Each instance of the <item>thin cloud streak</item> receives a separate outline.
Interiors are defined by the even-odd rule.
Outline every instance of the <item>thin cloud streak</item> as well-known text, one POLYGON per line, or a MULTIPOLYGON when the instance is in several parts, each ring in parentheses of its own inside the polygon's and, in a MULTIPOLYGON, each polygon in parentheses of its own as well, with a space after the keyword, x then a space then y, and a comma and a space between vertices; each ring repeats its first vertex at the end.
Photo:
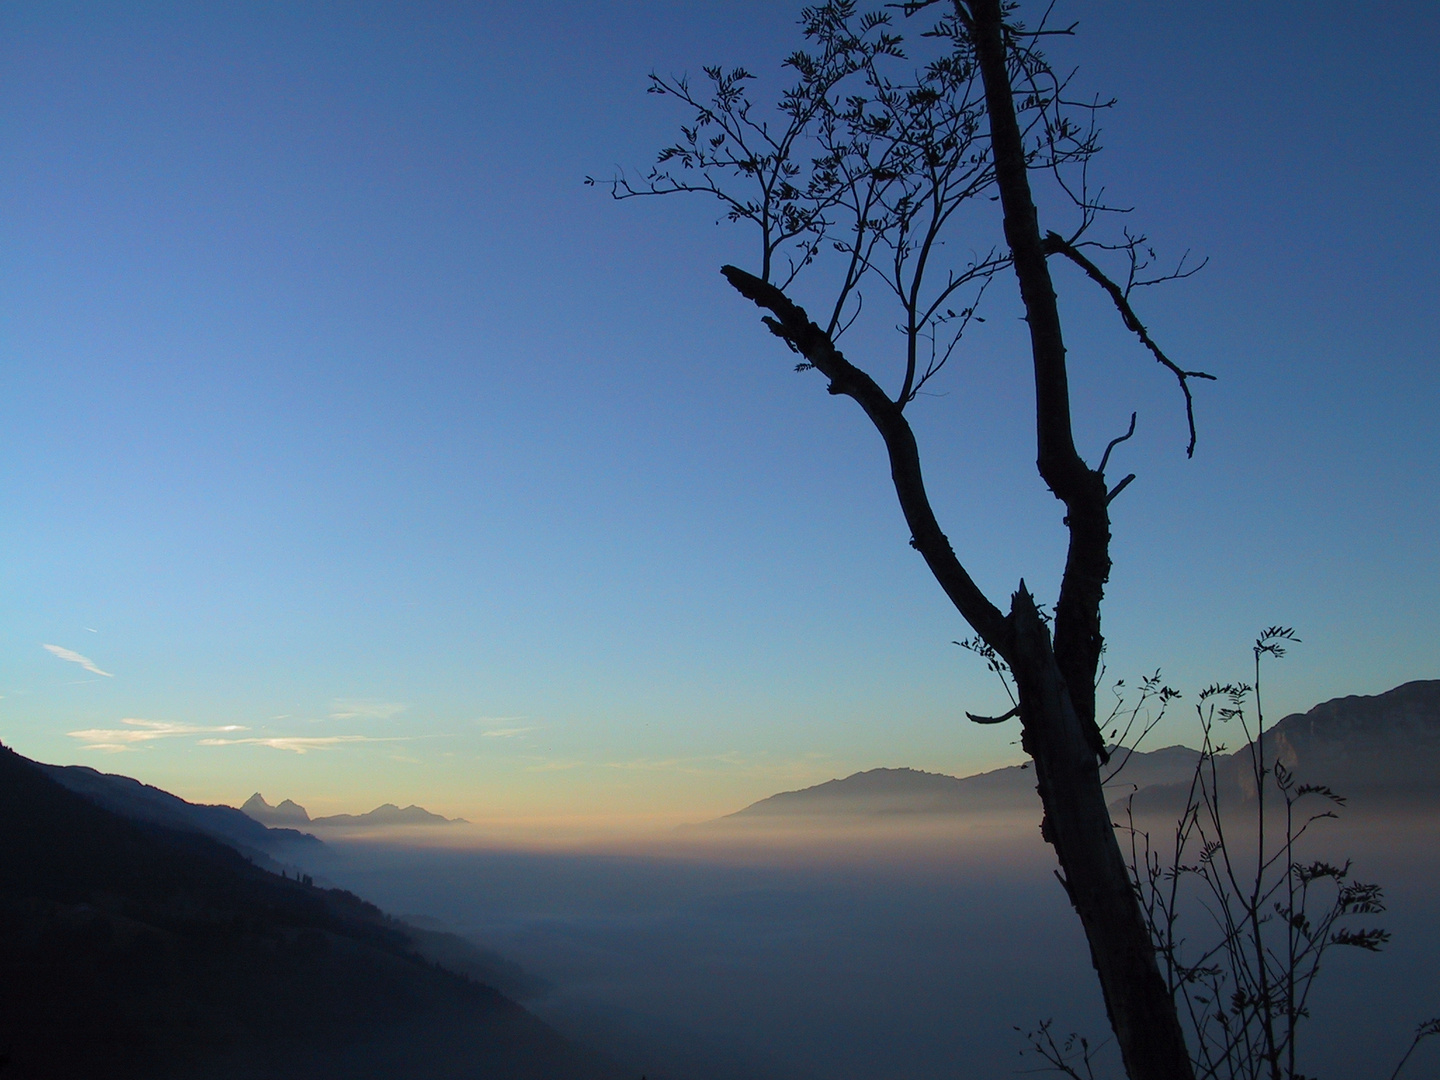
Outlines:
POLYGON ((84 749, 93 749, 112 753, 133 750, 139 744, 160 739, 199 734, 249 730, 242 725, 200 726, 134 718, 122 718, 121 723, 129 726, 119 729, 87 729, 66 733, 71 737, 81 741, 84 749))
POLYGON ((58 658, 65 661, 79 664, 85 669, 97 675, 108 677, 114 677, 112 673, 102 670, 89 658, 75 651, 53 644, 43 644, 42 647, 58 658))
POLYGON ((538 729, 532 726, 526 726, 524 727, 517 727, 494 729, 485 731, 481 733, 482 737, 489 738, 506 738, 518 736, 538 729))
POLYGON ((332 711, 328 714, 330 719, 365 719, 388 720, 404 711, 409 707, 404 703, 363 700, 338 699, 332 703, 332 711))
POLYGON ((302 754, 315 750, 326 750, 342 744, 412 741, 403 737, 392 737, 384 738, 359 735, 346 735, 342 736, 314 737, 279 736, 275 737, 256 737, 237 739, 209 738, 199 740, 199 745, 208 746, 257 745, 302 754))

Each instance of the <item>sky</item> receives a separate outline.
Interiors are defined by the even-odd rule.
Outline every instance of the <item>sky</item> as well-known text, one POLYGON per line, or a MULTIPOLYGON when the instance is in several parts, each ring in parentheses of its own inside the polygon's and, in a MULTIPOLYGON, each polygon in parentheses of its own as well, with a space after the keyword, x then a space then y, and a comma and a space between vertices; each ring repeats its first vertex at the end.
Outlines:
MULTIPOLYGON (((721 263, 755 264, 753 239, 700 199, 616 201, 584 179, 642 172, 685 117, 645 91, 646 75, 744 63, 774 92, 780 59, 800 44, 795 7, 767 2, 495 3, 12 3, 0 17, 0 741, 33 758, 130 774, 195 800, 239 803, 255 790, 327 813, 414 802, 475 820, 699 821, 771 794, 877 765, 965 774, 1020 760, 1014 725, 976 729, 962 713, 1005 708, 1000 685, 952 641, 970 635, 908 545, 877 437, 852 402, 826 396, 716 273, 721 263)), ((1155 744, 1195 738, 1185 710, 1201 685, 1248 676, 1249 642, 1263 625, 1292 624, 1304 642, 1266 674, 1271 715, 1440 674, 1437 466, 1440 92, 1432 72, 1440 19, 1431 5, 1071 3, 1055 19, 1080 25, 1049 49, 1085 92, 1115 97, 1093 173, 1166 257, 1209 257, 1203 274, 1140 296, 1141 315, 1172 356, 1219 377, 1197 389, 1198 450, 1189 461, 1177 392, 1082 278, 1056 270, 1072 365, 1077 441, 1092 461, 1137 411, 1138 431, 1112 464, 1139 477, 1113 506, 1115 566, 1106 602, 1107 682, 1160 670, 1185 696, 1155 744)), ((941 523, 977 581, 1002 604, 1021 578, 1051 601, 1064 557, 1060 509, 1034 476, 1029 361, 1012 281, 998 281, 987 318, 912 416, 941 523)), ((849 355, 891 378, 895 336, 858 328, 849 355)))

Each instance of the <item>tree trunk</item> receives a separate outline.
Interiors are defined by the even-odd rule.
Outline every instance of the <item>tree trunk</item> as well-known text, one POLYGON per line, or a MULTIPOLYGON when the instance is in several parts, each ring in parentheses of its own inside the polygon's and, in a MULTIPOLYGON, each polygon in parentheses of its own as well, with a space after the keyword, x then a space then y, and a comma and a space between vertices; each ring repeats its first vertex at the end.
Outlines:
POLYGON ((1108 1013, 1130 1080, 1193 1080, 1193 1070, 1173 1000, 1159 970, 1152 943, 1104 798, 1099 771, 1104 749, 1095 721, 1094 682, 1101 650, 1100 608, 1110 568, 1108 494, 1104 475, 1083 462, 1073 443, 1063 334, 1028 178, 1028 163, 1016 115, 1008 64, 1011 55, 1000 0, 953 0, 958 19, 972 39, 985 85, 997 182, 1005 215, 1005 230, 1029 323, 1036 388, 1037 465, 1043 480, 1065 505, 1070 544, 1055 613, 1054 644, 1023 584, 1006 616, 988 600, 961 565, 934 516, 926 494, 913 433, 903 414, 904 398, 892 401, 867 373, 850 363, 823 330, 775 284, 730 265, 721 271, 743 296, 771 313, 765 324, 830 380, 829 392, 851 397, 862 407, 886 442, 896 493, 911 531, 911 541, 961 615, 1012 668, 1018 687, 1025 749, 1034 760, 1044 813, 1043 834, 1056 850, 1065 883, 1086 934, 1108 1013))
POLYGON ((1024 586, 1012 599, 1007 641, 996 647, 1010 664, 1018 686, 1024 746, 1035 762, 1039 793, 1044 807, 1043 835, 1055 847, 1067 891, 1084 927, 1108 1013, 1130 1080, 1192 1080, 1194 1074, 1175 1005, 1156 962, 1154 947, 1114 831, 1098 773, 1104 745, 1095 722, 1094 682, 1101 649, 1100 608, 1110 568, 1107 484, 1102 473, 1087 466, 1073 444, 1064 337, 1029 179, 1030 163, 1016 113, 1010 65, 1018 46, 1005 22, 1002 0, 954 0, 958 23, 969 34, 984 84, 996 178, 1004 214, 1004 225, 1030 331, 1036 395, 1037 467, 1044 481, 1065 505, 1070 544, 1055 615, 1054 644, 1024 586))
POLYGON ((1102 789, 1098 762, 1055 659, 1048 633, 1024 585, 1012 600, 1013 668, 1019 693, 1024 746, 1033 759, 1044 812, 1042 835, 1056 850, 1067 892, 1082 922, 1109 1016, 1130 1080, 1192 1080, 1193 1070, 1172 997, 1157 966, 1153 946, 1114 832, 1102 789))
MULTIPOLYGON (((1024 748, 1034 760, 1044 812, 1043 835, 1055 848, 1072 902, 1081 918, 1110 1019, 1130 1080, 1192 1080, 1193 1072, 1173 1001, 1156 963, 1153 945, 1114 832, 1101 784, 1094 717, 1093 664, 1078 694, 1071 692, 1046 629, 1023 583, 1005 617, 974 586, 935 520, 924 486, 913 434, 898 406, 862 371, 852 365, 802 309, 771 284, 730 265, 721 271, 741 294, 774 314, 769 327, 831 379, 830 392, 849 396, 861 404, 886 442, 897 496, 912 532, 912 541, 960 613, 1009 664, 1019 689, 1024 748), (1076 698, 1090 709, 1086 714, 1076 707, 1076 698)), ((1103 478, 1099 485, 1099 528, 1072 526, 1072 553, 1065 572, 1068 583, 1096 557, 1077 558, 1074 548, 1095 535, 1108 544, 1103 478)), ((1101 579, 1084 594, 1092 599, 1094 635, 1085 644, 1098 647, 1098 610, 1101 579)), ((1070 610, 1057 604, 1057 623, 1070 610)), ((1108 569, 1106 547, 1100 547, 1100 559, 1108 569)))

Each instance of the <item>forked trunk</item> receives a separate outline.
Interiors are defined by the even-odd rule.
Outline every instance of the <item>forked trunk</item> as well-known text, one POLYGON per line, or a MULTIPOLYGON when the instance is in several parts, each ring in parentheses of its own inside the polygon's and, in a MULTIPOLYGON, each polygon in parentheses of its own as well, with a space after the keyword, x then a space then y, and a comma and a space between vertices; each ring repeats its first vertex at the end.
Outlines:
POLYGON ((1130 1080, 1192 1080, 1194 1074, 1174 1001, 1158 969, 1154 947, 1116 837, 1103 792, 1098 760, 1103 751, 1094 713, 1094 679, 1101 651, 1100 608, 1110 568, 1107 484, 1102 472, 1090 469, 1076 451, 1072 433, 1066 354, 1059 313, 1029 181, 1030 160, 1016 112, 1012 70, 1025 81, 1029 55, 1022 31, 1007 24, 1003 0, 953 0, 958 26, 968 33, 983 78, 997 185, 1004 213, 1004 228, 1026 313, 1035 375, 1038 471, 1064 505, 1071 540, 1055 614, 1054 645, 1024 585, 1012 600, 1008 641, 995 643, 1012 667, 1018 686, 1025 747, 1034 760, 1044 812, 1043 834, 1057 852, 1067 890, 1084 928, 1110 1019, 1130 1080))
POLYGON ((1193 1070, 1173 1000, 1157 965, 1153 945, 1122 855, 1102 789, 1098 761, 1057 664, 1048 633, 1029 594, 1021 590, 1012 601, 1013 669, 1019 693, 1024 746, 1033 759, 1045 816, 1041 832, 1056 850, 1067 892, 1082 922, 1109 1016, 1130 1080, 1192 1080, 1193 1070))
POLYGON ((1023 584, 1007 617, 977 587, 942 532, 926 494, 914 434, 902 412, 906 399, 892 400, 868 374, 848 361, 829 336, 774 283, 730 265, 721 269, 733 288, 765 310, 767 326, 829 379, 829 392, 852 397, 862 408, 885 440, 896 492, 915 546, 960 614, 1011 668, 1018 684, 1025 749, 1033 757, 1045 814, 1044 835, 1056 850, 1070 897, 1081 920, 1129 1080, 1193 1080, 1193 1072, 1174 1002, 1159 971, 1154 948, 1105 803, 1097 757, 1104 752, 1094 715, 1094 681, 1101 650, 1100 608, 1110 568, 1108 493, 1103 472, 1089 468, 1076 451, 1072 434, 1065 350, 1058 309, 1028 179, 1029 161, 1016 115, 1009 67, 1013 54, 1001 0, 953 0, 958 25, 970 36, 985 84, 996 179, 1005 215, 1005 231, 1026 312, 1035 373, 1038 468, 1045 482, 1065 505, 1071 544, 1055 613, 1054 644, 1023 584))

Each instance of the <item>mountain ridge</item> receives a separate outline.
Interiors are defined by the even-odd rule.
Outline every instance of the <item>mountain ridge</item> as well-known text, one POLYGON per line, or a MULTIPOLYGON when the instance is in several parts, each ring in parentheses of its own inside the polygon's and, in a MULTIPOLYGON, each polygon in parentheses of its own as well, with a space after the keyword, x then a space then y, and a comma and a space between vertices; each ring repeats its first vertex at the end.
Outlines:
MULTIPOLYGON (((1432 805, 1440 795, 1440 680, 1415 680, 1375 695, 1350 695, 1322 702, 1303 713, 1291 713, 1265 728, 1258 743, 1267 766, 1278 761, 1302 784, 1322 784, 1360 807, 1389 808, 1432 805)), ((1248 740, 1232 752, 1216 754, 1215 780, 1220 796, 1247 802, 1256 797, 1253 757, 1248 740)), ((1171 813, 1184 805, 1189 793, 1189 776, 1180 782, 1139 788, 1129 803, 1138 814, 1171 813)), ((1230 728, 1242 741, 1245 735, 1238 725, 1230 728)), ((1215 733, 1224 736, 1224 726, 1215 733)))
POLYGON ((63 766, 32 762, 34 766, 63 787, 124 818, 177 830, 201 834, 236 848, 253 861, 273 869, 278 864, 305 855, 315 855, 324 844, 312 835, 289 828, 271 828, 234 808, 218 804, 193 804, 159 788, 119 774, 103 773, 88 766, 75 765, 63 766))
POLYGON ((61 783, 50 770, 0 745, 0 971, 0 1052, 8 1074, 66 1080, 103 1076, 125 1080, 243 1080, 280 1075, 295 1080, 397 1080, 419 1075, 445 1080, 494 1075, 537 1080, 615 1080, 629 1074, 598 1055, 572 1045, 501 992, 428 961, 409 928, 351 893, 268 872, 234 847, 196 830, 125 817, 61 783))
POLYGON ((413 804, 402 808, 393 803, 386 803, 364 814, 340 814, 311 818, 304 807, 287 798, 274 807, 268 804, 261 793, 256 792, 236 811, 259 823, 273 828, 285 825, 306 825, 322 827, 349 826, 396 826, 469 824, 463 818, 449 819, 413 804))
MULTIPOLYGON (((1260 742, 1268 760, 1279 760, 1303 782, 1325 783, 1343 794, 1365 796, 1372 802, 1440 798, 1440 680, 1415 680, 1376 695, 1351 695, 1323 702, 1304 713, 1292 713, 1266 728, 1260 742)), ((952 816, 973 813, 1040 809, 1029 762, 962 777, 907 768, 875 768, 794 791, 780 792, 707 823, 706 827, 796 820, 857 818, 898 820, 908 816, 952 816)), ((1177 745, 1112 757, 1106 789, 1120 806, 1133 791, 1136 807, 1157 812, 1184 797, 1198 758, 1198 750, 1177 745)), ((1254 797, 1246 748, 1242 748, 1216 757, 1222 781, 1244 797, 1254 797)))

